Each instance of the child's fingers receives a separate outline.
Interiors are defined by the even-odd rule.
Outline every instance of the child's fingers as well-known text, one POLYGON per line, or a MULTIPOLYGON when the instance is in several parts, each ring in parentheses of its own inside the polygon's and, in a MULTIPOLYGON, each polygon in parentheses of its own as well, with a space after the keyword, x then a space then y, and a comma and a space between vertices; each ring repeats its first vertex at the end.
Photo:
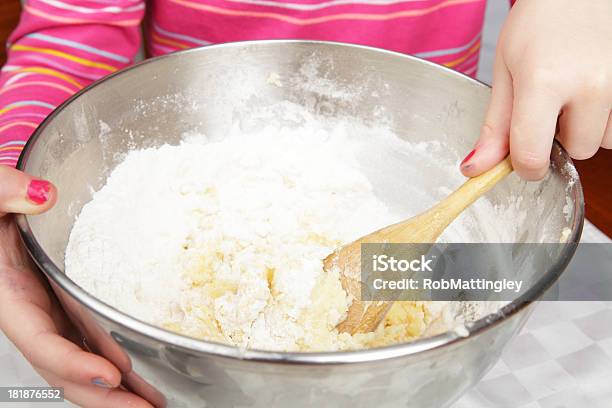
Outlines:
POLYGON ((513 107, 510 131, 510 153, 514 170, 521 177, 526 180, 538 180, 544 177, 548 170, 551 150, 555 132, 557 120, 561 104, 557 97, 544 87, 531 81, 515 82, 513 107))
POLYGON ((585 100, 581 101, 575 101, 563 109, 563 113, 559 119, 559 125, 560 129, 559 140, 572 158, 580 160, 586 159, 592 157, 598 150, 602 142, 609 116, 609 111, 603 103, 603 100, 585 100))
POLYGON ((74 382, 88 385, 95 384, 104 384, 110 387, 115 387, 119 385, 121 377, 119 370, 107 360, 97 355, 83 351, 75 344, 59 335, 50 316, 36 305, 24 301, 18 300, 3 306, 0 312, 0 325, 10 339, 24 355, 33 366, 54 374, 61 378, 74 382))
POLYGON ((92 384, 110 387, 115 387, 119 385, 121 376, 118 370, 107 360, 95 354, 87 352, 81 349, 75 344, 55 333, 47 332, 43 332, 37 338, 37 343, 46 345, 44 353, 37 353, 33 355, 32 364, 38 367, 45 368, 52 370, 60 377, 70 381, 88 385, 92 384))
POLYGON ((491 168, 505 157, 508 151, 508 137, 511 119, 513 94, 512 80, 500 52, 498 52, 495 58, 492 94, 484 125, 474 149, 462 162, 460 166, 462 172, 465 176, 474 177, 491 168))
POLYGON ((52 373, 42 370, 38 370, 51 386, 60 387, 64 387, 64 398, 82 407, 93 408, 121 408, 125 407, 136 408, 153 408, 153 406, 138 396, 125 390, 114 388, 114 389, 95 386, 96 385, 86 385, 70 382, 52 373))
POLYGON ((11 167, 0 165, 0 214, 7 213, 37 214, 45 211, 52 207, 56 201, 57 195, 56 189, 50 182, 33 177, 11 167))

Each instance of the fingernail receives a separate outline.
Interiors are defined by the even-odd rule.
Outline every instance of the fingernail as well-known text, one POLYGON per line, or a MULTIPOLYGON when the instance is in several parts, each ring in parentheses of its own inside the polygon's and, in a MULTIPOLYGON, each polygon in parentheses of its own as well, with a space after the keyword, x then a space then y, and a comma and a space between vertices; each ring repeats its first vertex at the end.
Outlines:
POLYGON ((97 377, 92 379, 92 384, 102 388, 112 388, 112 386, 108 383, 107 383, 105 379, 101 377, 97 377))
POLYGON ((27 198, 32 202, 37 205, 41 205, 48 201, 49 197, 49 193, 51 188, 51 184, 47 181, 43 180, 32 180, 29 185, 27 191, 27 198))
POLYGON ((472 158, 472 156, 475 154, 476 150, 477 149, 473 149, 463 160, 460 165, 460 167, 468 167, 464 165, 472 158))

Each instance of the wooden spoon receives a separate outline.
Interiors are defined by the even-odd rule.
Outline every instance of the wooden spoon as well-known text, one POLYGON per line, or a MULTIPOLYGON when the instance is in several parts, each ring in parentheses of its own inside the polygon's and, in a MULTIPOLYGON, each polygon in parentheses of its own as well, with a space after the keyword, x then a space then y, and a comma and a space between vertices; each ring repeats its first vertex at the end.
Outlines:
POLYGON ((480 175, 469 179, 454 192, 437 204, 424 212, 414 217, 383 228, 337 249, 324 259, 324 270, 329 271, 339 268, 341 283, 344 289, 353 299, 346 319, 337 326, 339 332, 356 333, 367 333, 375 330, 383 319, 392 305, 392 301, 361 301, 361 264, 360 259, 362 243, 435 243, 446 227, 470 205, 513 171, 510 158, 506 158, 491 169, 480 175))

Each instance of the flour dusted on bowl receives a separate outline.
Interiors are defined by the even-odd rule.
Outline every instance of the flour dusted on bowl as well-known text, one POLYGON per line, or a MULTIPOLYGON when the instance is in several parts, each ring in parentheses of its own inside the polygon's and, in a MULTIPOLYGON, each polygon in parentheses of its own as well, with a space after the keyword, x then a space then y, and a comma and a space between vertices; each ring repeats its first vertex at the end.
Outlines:
POLYGON ((83 208, 72 230, 65 258, 66 272, 74 281, 103 301, 137 318, 186 335, 255 349, 300 351, 353 349, 410 340, 431 332, 449 328, 452 320, 446 304, 421 302, 397 302, 377 332, 352 336, 338 333, 334 328, 345 316, 351 301, 342 289, 338 274, 323 272, 322 259, 338 246, 400 219, 375 193, 372 183, 362 170, 359 159, 377 139, 391 137, 376 131, 363 135, 360 127, 345 121, 327 121, 308 116, 298 127, 279 120, 250 131, 236 127, 220 138, 208 139, 201 135, 192 135, 176 146, 170 145, 130 152, 111 174, 106 183, 83 208))

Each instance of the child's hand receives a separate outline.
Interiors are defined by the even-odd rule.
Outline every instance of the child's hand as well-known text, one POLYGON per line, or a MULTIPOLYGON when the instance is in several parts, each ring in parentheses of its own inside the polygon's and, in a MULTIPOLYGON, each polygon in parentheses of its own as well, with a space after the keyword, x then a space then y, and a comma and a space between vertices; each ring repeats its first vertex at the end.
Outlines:
POLYGON ((80 337, 66 316, 45 279, 37 270, 21 244, 16 227, 11 216, 3 213, 14 212, 33 214, 42 212, 52 207, 56 198, 55 188, 47 182, 38 181, 14 169, 0 165, 0 328, 51 386, 64 387, 65 397, 80 406, 91 407, 150 407, 151 405, 135 395, 117 388, 121 379, 120 370, 103 358, 79 348, 80 337))
POLYGON ((499 40, 494 69, 492 98, 481 134, 474 151, 462 162, 461 169, 465 176, 475 176, 490 168, 505 157, 509 149, 515 171, 525 180, 537 180, 543 178, 549 166, 549 158, 559 113, 559 130, 558 139, 573 159, 585 159, 594 155, 599 147, 612 148, 612 0, 519 0, 512 9, 499 40))

